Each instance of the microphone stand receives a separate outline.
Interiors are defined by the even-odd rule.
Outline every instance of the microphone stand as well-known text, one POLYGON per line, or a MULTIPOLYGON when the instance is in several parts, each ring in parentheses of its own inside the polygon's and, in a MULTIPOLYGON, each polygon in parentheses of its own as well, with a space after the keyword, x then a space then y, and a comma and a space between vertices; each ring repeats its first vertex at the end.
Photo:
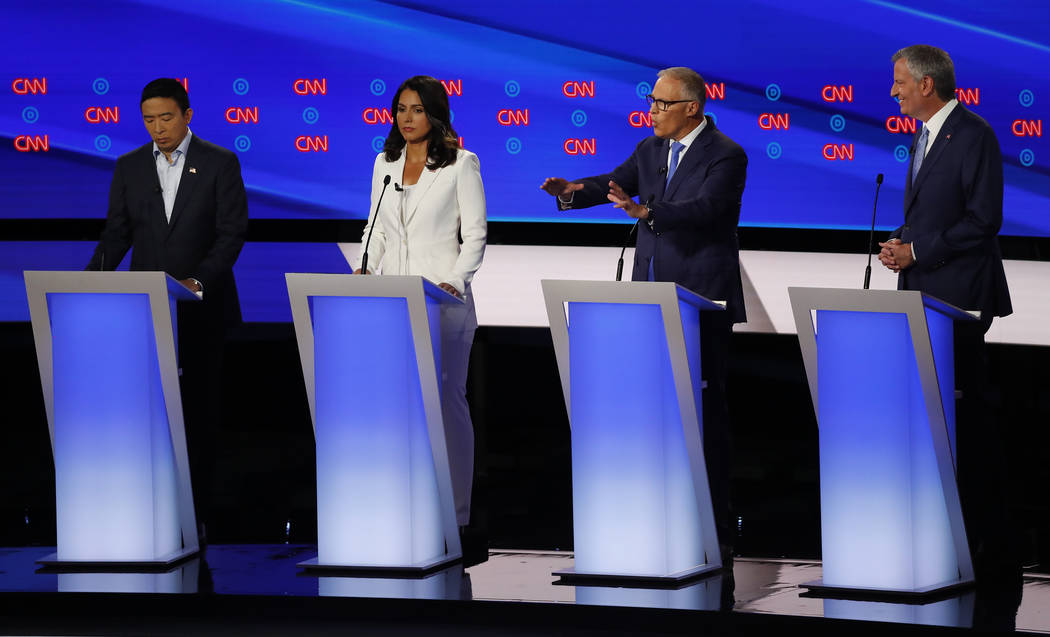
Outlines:
POLYGON ((368 252, 368 248, 375 224, 378 219, 378 214, 382 199, 391 180, 391 175, 385 175, 383 183, 383 188, 377 202, 376 208, 363 251, 360 272, 363 275, 367 274, 368 252))
POLYGON ((872 221, 869 239, 868 250, 868 260, 865 272, 863 288, 865 290, 869 289, 871 273, 871 264, 872 252, 874 245, 874 234, 877 206, 879 191, 883 182, 884 176, 882 173, 878 173, 876 180, 877 185, 874 200, 872 221))

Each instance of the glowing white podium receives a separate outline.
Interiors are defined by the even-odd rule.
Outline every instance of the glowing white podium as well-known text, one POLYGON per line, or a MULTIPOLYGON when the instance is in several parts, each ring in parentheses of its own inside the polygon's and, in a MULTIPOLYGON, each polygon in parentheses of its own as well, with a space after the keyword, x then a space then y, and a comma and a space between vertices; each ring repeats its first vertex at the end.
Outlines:
POLYGON ((805 585, 816 592, 831 595, 838 593, 919 597, 972 583, 973 570, 959 502, 954 456, 955 416, 953 321, 974 320, 974 316, 921 292, 814 288, 788 288, 819 430, 823 579, 805 585))
POLYGON ((286 279, 314 431, 317 453, 318 557, 300 564, 306 568, 374 572, 396 571, 422 576, 462 557, 453 498, 441 403, 440 305, 463 302, 421 277, 287 273, 286 279))
POLYGON ((118 566, 152 568, 169 566, 199 551, 176 360, 175 301, 196 301, 198 297, 164 272, 54 272, 28 271, 24 274, 55 466, 57 551, 38 562, 57 567, 118 566))
POLYGON ((567 580, 604 580, 621 584, 628 580, 671 584, 722 568, 703 450, 699 312, 725 308, 671 282, 541 281, 542 286, 571 430, 575 567, 554 573, 567 580))

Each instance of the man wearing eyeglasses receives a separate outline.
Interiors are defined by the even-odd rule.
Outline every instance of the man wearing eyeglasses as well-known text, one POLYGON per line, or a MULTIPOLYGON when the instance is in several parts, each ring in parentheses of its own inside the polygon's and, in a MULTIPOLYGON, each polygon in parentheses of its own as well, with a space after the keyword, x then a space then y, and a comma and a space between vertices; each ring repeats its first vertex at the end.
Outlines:
POLYGON ((708 386, 703 393, 703 435, 714 511, 725 564, 731 552, 729 502, 729 428, 726 395, 727 362, 733 323, 746 321, 739 264, 737 230, 748 159, 742 148, 719 130, 704 112, 706 89, 702 76, 685 66, 660 70, 658 79, 648 99, 654 135, 641 141, 631 156, 611 173, 572 181, 554 177, 546 179, 540 188, 557 198, 559 210, 584 208, 610 202, 629 216, 639 220, 632 279, 636 281, 672 281, 710 299, 726 301, 726 312, 701 312, 701 368, 708 386))

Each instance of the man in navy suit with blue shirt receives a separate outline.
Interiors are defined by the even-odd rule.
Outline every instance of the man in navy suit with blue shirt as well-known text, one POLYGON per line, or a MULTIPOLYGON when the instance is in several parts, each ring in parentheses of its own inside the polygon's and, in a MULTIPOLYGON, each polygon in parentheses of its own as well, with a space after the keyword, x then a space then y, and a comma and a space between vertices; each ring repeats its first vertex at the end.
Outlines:
POLYGON ((703 441, 712 494, 712 502, 725 564, 731 551, 729 500, 730 445, 726 385, 732 324, 746 321, 739 262, 737 231, 748 158, 741 147, 716 128, 712 119, 705 116, 706 88, 702 76, 685 66, 661 70, 648 100, 654 135, 641 141, 631 156, 611 173, 569 182, 561 178, 547 178, 540 188, 557 197, 559 210, 582 208, 610 202, 639 221, 632 280, 673 281, 707 298, 726 302, 726 312, 701 312, 701 369, 708 386, 703 393, 703 441))
POLYGON ((945 51, 928 45, 913 45, 894 54, 894 78, 891 95, 899 100, 901 113, 924 122, 914 139, 904 197, 904 224, 893 231, 878 257, 887 268, 899 273, 897 289, 920 290, 962 309, 980 311, 979 321, 955 323, 956 387, 963 392, 957 411, 957 478, 964 517, 979 583, 986 574, 1015 570, 1016 556, 1012 556, 1003 443, 989 395, 987 358, 984 337, 995 316, 1007 316, 1013 311, 997 236, 1003 220, 1003 167, 998 140, 986 121, 956 101, 954 63, 945 51))

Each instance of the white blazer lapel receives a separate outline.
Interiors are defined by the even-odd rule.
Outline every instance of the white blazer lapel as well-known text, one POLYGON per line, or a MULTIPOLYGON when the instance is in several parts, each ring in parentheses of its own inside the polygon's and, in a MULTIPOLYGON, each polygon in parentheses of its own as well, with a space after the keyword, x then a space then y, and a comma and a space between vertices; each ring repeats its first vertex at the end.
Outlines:
MULTIPOLYGON (((403 151, 398 159, 387 164, 387 169, 391 179, 391 184, 387 189, 391 191, 396 191, 396 186, 400 186, 403 179, 405 160, 405 153, 403 151)), ((381 176, 378 181, 380 189, 382 186, 382 179, 381 176)))
POLYGON ((415 185, 416 194, 412 199, 413 202, 410 208, 406 210, 405 217, 405 224, 407 225, 414 215, 419 204, 435 181, 443 168, 432 170, 425 168, 422 172, 418 181, 415 185))

